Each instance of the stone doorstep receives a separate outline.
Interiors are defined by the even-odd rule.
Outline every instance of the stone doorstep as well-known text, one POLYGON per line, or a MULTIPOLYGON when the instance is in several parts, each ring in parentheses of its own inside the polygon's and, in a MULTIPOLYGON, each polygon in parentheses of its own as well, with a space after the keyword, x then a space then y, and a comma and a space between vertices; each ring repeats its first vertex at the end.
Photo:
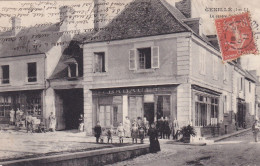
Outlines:
POLYGON ((47 163, 60 161, 74 159, 85 158, 91 156, 95 156, 108 154, 121 152, 124 151, 130 151, 140 149, 144 149, 149 147, 149 145, 147 144, 143 144, 141 145, 134 145, 122 147, 118 147, 112 148, 103 149, 93 150, 85 152, 76 152, 67 154, 63 154, 57 155, 40 157, 38 158, 22 159, 10 161, 0 162, 0 165, 20 163, 23 162, 28 162, 47 163))

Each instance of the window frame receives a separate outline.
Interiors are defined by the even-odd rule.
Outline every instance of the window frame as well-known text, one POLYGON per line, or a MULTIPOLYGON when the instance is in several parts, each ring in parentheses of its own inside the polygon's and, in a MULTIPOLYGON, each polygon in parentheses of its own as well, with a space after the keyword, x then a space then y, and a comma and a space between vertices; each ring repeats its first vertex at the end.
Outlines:
POLYGON ((10 65, 2 65, 1 68, 2 73, 1 74, 1 84, 10 84, 10 65), (4 78, 4 74, 5 76, 4 71, 4 67, 8 67, 8 78, 4 78), (7 80, 7 82, 3 82, 6 80, 7 80))
POLYGON ((107 66, 106 62, 107 64, 106 53, 105 51, 99 51, 92 53, 94 54, 93 59, 93 73, 106 73, 107 71, 107 66), (98 66, 98 68, 102 71, 98 71, 97 69, 97 65, 96 67, 97 64, 100 65, 98 60, 98 64, 97 62, 97 59, 99 59, 99 57, 103 57, 101 59, 101 66, 98 66), (102 54, 104 55, 101 55, 102 54))
POLYGON ((68 77, 70 78, 74 78, 79 77, 78 70, 78 63, 69 63, 68 66, 68 77), (71 70, 72 72, 71 68, 71 65, 75 65, 75 73, 76 71, 75 76, 72 76, 71 70))
POLYGON ((28 62, 27 65, 27 82, 29 83, 33 83, 38 81, 37 76, 37 62, 28 62), (28 76, 30 75, 29 72, 29 65, 31 64, 35 64, 35 76, 28 76), (32 79, 32 81, 29 80, 32 79))

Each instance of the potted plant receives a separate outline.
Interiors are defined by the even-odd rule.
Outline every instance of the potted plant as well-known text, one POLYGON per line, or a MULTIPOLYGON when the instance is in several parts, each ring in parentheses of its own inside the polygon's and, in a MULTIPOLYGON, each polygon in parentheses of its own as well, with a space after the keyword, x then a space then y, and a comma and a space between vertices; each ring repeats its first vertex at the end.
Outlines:
POLYGON ((193 127, 189 125, 187 126, 182 127, 181 131, 180 132, 183 136, 182 141, 185 143, 190 143, 190 138, 191 136, 195 136, 196 134, 194 127, 193 127))

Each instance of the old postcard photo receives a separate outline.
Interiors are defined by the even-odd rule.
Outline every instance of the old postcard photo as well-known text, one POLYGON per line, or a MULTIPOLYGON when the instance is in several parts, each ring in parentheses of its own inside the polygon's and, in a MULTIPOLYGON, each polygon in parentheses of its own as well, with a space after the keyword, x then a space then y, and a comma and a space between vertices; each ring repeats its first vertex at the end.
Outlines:
POLYGON ((18 1, 0 0, 0 166, 101 166, 105 165, 126 166, 131 165, 146 166, 231 166, 260 166, 260 146, 259 142, 260 122, 260 66, 259 45, 260 3, 256 0, 247 1, 241 0, 69 0, 45 0, 41 1, 25 0, 18 1))

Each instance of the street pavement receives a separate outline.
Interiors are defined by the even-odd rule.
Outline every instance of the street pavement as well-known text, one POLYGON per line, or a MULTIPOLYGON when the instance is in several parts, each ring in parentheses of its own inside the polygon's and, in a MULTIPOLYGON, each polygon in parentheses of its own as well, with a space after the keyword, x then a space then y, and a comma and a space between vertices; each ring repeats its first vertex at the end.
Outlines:
MULTIPOLYGON (((254 143, 252 132, 248 131, 237 136, 234 136, 227 139, 204 146, 196 146, 177 144, 172 141, 164 140, 160 139, 161 151, 155 154, 148 154, 137 157, 133 159, 112 164, 114 166, 129 166, 133 165, 138 166, 181 166, 233 166, 260 166, 260 143, 254 143)), ((76 131, 65 131, 42 133, 27 133, 24 131, 14 131, 10 130, 6 131, 1 130, 0 133, 0 160, 2 161, 8 159, 39 156, 49 154, 61 153, 62 152, 67 153, 81 150, 83 151, 88 149, 110 147, 110 144, 95 144, 95 137, 91 136, 86 136, 85 133, 79 133, 76 131)), ((131 143, 131 139, 124 139, 124 143, 131 143)), ((117 137, 115 135, 113 142, 119 142, 117 137)), ((147 138, 144 143, 149 143, 147 138)))
POLYGON ((167 140, 160 140, 161 147, 161 151, 155 154, 149 154, 137 157, 133 159, 116 163, 112 166, 129 166, 133 165, 138 166, 197 166, 260 166, 260 142, 255 143, 253 139, 253 135, 251 131, 249 131, 236 136, 234 136, 227 139, 204 146, 179 145, 175 144, 167 144, 167 140))
MULTIPOLYGON (((27 133, 23 130, 18 131, 12 130, 3 131, 5 130, 0 130, 0 161, 25 158, 38 157, 48 155, 70 153, 70 152, 83 151, 94 149, 104 148, 109 147, 114 147, 110 144, 96 144, 95 141, 96 141, 94 136, 88 136, 83 132, 80 133, 76 130, 65 131, 61 131, 42 133, 27 133)), ((115 135, 113 143, 118 143, 119 141, 115 135)), ((124 143, 129 143, 132 141, 129 139, 124 139, 124 143)), ((145 141, 148 143, 148 140, 145 141)))

